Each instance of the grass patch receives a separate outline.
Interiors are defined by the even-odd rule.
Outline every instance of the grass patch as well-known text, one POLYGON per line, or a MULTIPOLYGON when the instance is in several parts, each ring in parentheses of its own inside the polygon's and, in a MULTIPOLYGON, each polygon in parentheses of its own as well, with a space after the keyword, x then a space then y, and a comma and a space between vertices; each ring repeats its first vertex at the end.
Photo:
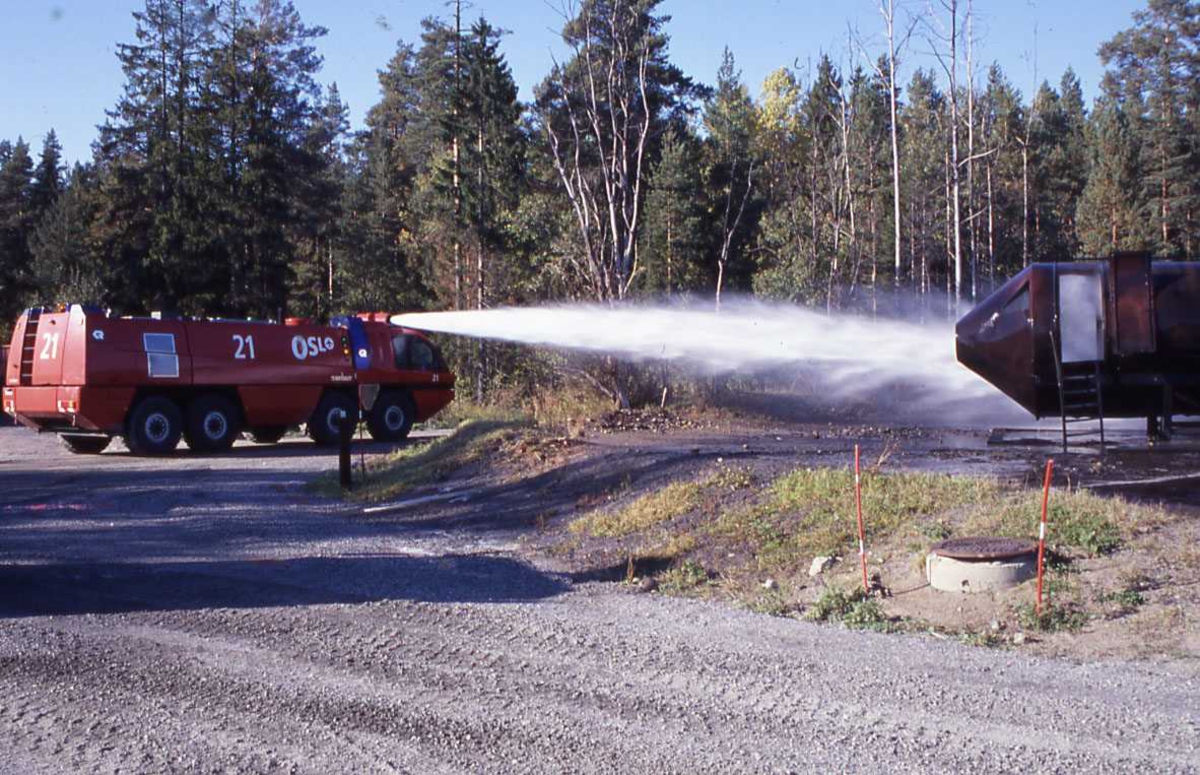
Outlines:
POLYGON ((680 594, 689 592, 709 583, 709 574, 700 564, 692 560, 684 560, 683 562, 669 569, 658 577, 660 589, 668 594, 680 594))
MULTIPOLYGON (((1158 511, 1150 507, 1130 504, 1119 498, 1103 497, 1086 490, 1067 491, 1053 490, 1048 511, 1048 541, 1053 544, 1074 547, 1092 556, 1113 554, 1123 543, 1122 528, 1141 522, 1152 523, 1162 517, 1158 511)), ((1040 514, 1040 494, 1034 491, 1008 495, 999 505, 994 514, 978 513, 969 528, 988 529, 998 535, 1035 538, 1040 514)))
POLYGON ((699 482, 679 482, 642 496, 617 509, 597 512, 573 521, 569 527, 571 533, 608 538, 618 538, 639 532, 653 526, 670 521, 699 507, 703 488, 699 482))
MULTIPOLYGON (((445 480, 456 470, 491 457, 507 443, 530 431, 530 422, 518 419, 478 419, 463 421, 452 434, 424 444, 407 446, 368 466, 365 476, 356 482, 356 487, 344 497, 357 501, 375 501, 392 499, 416 488, 445 480)), ((324 475, 317 480, 315 489, 326 494, 341 494, 336 471, 324 475)))
POLYGON ((890 621, 884 613, 879 601, 870 597, 862 590, 858 589, 848 592, 831 587, 825 590, 815 603, 810 606, 805 613, 805 620, 817 622, 839 622, 850 628, 857 629, 890 630, 890 621))
MULTIPOLYGON (((699 481, 675 482, 641 496, 621 506, 592 513, 573 521, 569 527, 570 533, 601 538, 620 538, 644 531, 652 527, 670 522, 703 506, 717 493, 750 486, 754 479, 741 469, 723 468, 699 481)), ((668 542, 678 542, 680 537, 668 537, 668 542)), ((628 489, 628 484, 620 489, 628 489)))
MULTIPOLYGON (((1008 486, 995 479, 912 472, 883 473, 869 472, 863 476, 862 494, 868 544, 899 534, 934 542, 953 535, 991 535, 1036 538, 1040 511, 1040 492, 1008 486)), ((800 469, 779 477, 766 488, 754 504, 726 512, 709 529, 713 535, 745 545, 756 558, 759 570, 770 571, 790 567, 814 556, 847 554, 857 546, 857 528, 854 512, 854 473, 844 469, 800 469)), ((1048 543, 1095 556, 1115 552, 1134 526, 1152 524, 1163 517, 1157 509, 1083 491, 1054 490, 1051 495, 1048 543)))
MULTIPOLYGON (((714 527, 714 532, 728 537, 749 539, 762 569, 772 569, 786 565, 801 557, 842 554, 857 541, 857 528, 853 513, 854 474, 844 469, 801 469, 784 475, 771 483, 759 504, 723 515, 714 527)), ((921 473, 876 474, 864 476, 862 494, 868 540, 892 534, 932 515, 967 505, 977 506, 995 499, 1000 491, 999 483, 991 479, 960 477, 921 473)))

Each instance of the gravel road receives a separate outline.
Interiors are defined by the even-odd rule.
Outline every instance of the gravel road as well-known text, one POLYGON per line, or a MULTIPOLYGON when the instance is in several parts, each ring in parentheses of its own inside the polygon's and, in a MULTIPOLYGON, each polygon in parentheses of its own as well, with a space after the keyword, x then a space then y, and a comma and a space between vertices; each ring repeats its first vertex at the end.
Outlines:
POLYGON ((741 612, 720 605, 630 593, 617 585, 573 579, 521 558, 511 522, 475 520, 463 528, 429 518, 385 525, 356 518, 357 510, 309 495, 302 484, 333 461, 298 440, 273 448, 242 446, 227 456, 147 460, 116 454, 79 458, 22 429, 0 428, 0 761, 0 771, 22 773, 77 771, 517 772, 1104 771, 1199 771, 1200 767, 1200 678, 1182 666, 1115 663, 1077 665, 925 638, 861 633, 741 612))

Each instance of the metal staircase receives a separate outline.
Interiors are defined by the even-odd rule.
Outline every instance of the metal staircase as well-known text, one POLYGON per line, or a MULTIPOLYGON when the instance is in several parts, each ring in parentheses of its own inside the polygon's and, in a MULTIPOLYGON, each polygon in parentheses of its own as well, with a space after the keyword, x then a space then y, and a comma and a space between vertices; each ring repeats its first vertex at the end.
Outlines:
POLYGON ((41 308, 36 307, 28 310, 26 320, 20 356, 20 379, 19 384, 23 386, 32 385, 34 361, 37 355, 36 350, 41 308))
POLYGON ((1094 435, 1091 428, 1071 430, 1069 426, 1098 420, 1099 425, 1100 449, 1102 454, 1105 447, 1104 417, 1100 365, 1098 361, 1062 363, 1051 333, 1055 362, 1061 422, 1063 453, 1068 452, 1070 438, 1094 435))

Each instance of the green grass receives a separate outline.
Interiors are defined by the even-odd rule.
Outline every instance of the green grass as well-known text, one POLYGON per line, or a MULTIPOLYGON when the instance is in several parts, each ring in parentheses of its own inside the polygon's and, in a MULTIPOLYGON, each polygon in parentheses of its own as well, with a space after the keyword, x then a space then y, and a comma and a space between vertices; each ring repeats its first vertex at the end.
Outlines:
MULTIPOLYGON (((1102 497, 1086 490, 1066 491, 1052 490, 1048 512, 1048 543, 1080 549, 1092 556, 1111 554, 1121 547, 1123 527, 1131 527, 1137 523, 1152 523, 1162 515, 1152 507, 1132 505, 1122 499, 1102 497)), ((1036 537, 1041 505, 1041 494, 1037 492, 1011 493, 996 507, 994 515, 977 513, 969 527, 988 530, 998 535, 1032 538, 1036 537)))
POLYGON ((709 583, 709 574, 699 563, 692 560, 684 560, 683 562, 669 569, 658 577, 660 589, 669 594, 684 594, 709 583))
MULTIPOLYGON (((881 473, 869 472, 863 476, 862 497, 867 543, 901 534, 935 541, 954 535, 994 535, 1037 538, 1041 493, 1007 486, 996 479, 913 472, 881 473)), ((761 570, 776 570, 818 555, 837 555, 853 551, 857 543, 853 472, 843 469, 800 469, 781 476, 766 487, 755 504, 727 511, 711 527, 711 534, 745 545, 754 555, 761 570)), ((1159 510, 1081 491, 1054 490, 1050 498, 1048 544, 1092 555, 1110 554, 1120 548, 1126 534, 1137 524, 1152 524, 1162 516, 1159 510)))
MULTIPOLYGON (((357 501, 377 501, 391 499, 417 488, 443 481, 457 470, 490 457, 504 444, 529 431, 529 421, 517 419, 475 419, 465 421, 450 435, 426 443, 407 446, 368 466, 365 478, 356 470, 356 487, 345 497, 357 501)), ((336 471, 320 477, 315 484, 316 490, 328 494, 341 494, 336 471)))
POLYGON ((849 628, 860 629, 885 630, 890 628, 890 623, 877 599, 868 596, 861 588, 848 592, 831 587, 826 589, 815 603, 806 610, 805 617, 808 621, 821 622, 840 622, 849 628))
MULTIPOLYGON (((727 537, 748 539, 763 569, 780 567, 799 557, 841 554, 857 542, 857 526, 854 507, 854 475, 845 469, 798 469, 770 483, 758 505, 725 514, 714 526, 714 532, 727 537)), ((1001 488, 996 480, 921 473, 868 474, 863 477, 862 498, 868 539, 894 534, 898 529, 920 523, 932 515, 967 506, 976 506, 995 500, 1001 488)))
POLYGON ((569 529, 573 534, 604 538, 620 538, 645 531, 649 528, 673 521, 704 506, 716 494, 750 486, 753 480, 743 469, 723 468, 701 480, 675 482, 636 498, 618 507, 600 510, 577 519, 570 524, 569 529))

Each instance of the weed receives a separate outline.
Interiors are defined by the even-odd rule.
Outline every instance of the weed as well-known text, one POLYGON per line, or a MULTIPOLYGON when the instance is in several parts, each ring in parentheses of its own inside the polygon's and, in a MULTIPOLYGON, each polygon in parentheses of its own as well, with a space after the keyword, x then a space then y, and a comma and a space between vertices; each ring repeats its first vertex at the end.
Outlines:
MULTIPOLYGON (((714 528, 714 532, 738 540, 748 541, 762 569, 769 570, 792 563, 797 557, 844 554, 856 541, 856 526, 852 516, 854 484, 852 471, 837 469, 799 469, 777 479, 769 485, 758 504, 723 515, 714 528)), ((894 474, 867 473, 863 481, 863 510, 867 517, 867 539, 884 537, 920 518, 949 509, 992 502, 1001 487, 994 480, 907 472, 894 474)))
POLYGON ((930 521, 921 523, 917 528, 919 533, 926 538, 932 541, 940 541, 950 537, 952 530, 946 522, 940 519, 930 521))
MULTIPOLYGON (((1152 507, 1131 504, 1119 498, 1098 496, 1088 491, 1057 491, 1052 491, 1048 517, 1048 541, 1053 544, 1076 548, 1092 556, 1112 554, 1122 546, 1122 531, 1141 523, 1152 524, 1162 518, 1161 510, 1152 507)), ((1035 537, 1040 514, 1040 494, 1028 491, 1007 494, 991 519, 978 514, 972 528, 982 527, 998 534, 1025 537, 1035 537)))
POLYGON ((1051 604, 1047 603, 1038 615, 1034 603, 1026 603, 1017 607, 1018 621, 1024 629, 1045 632, 1057 632, 1062 631, 1077 632, 1085 625, 1090 616, 1073 600, 1051 604))
POLYGON ((1123 589, 1105 595, 1102 599, 1108 602, 1114 602, 1121 608, 1123 612, 1132 612, 1145 603, 1145 598, 1138 590, 1132 589, 1123 589))
POLYGON ((981 631, 964 631, 959 634, 959 640, 966 645, 989 648, 998 648, 1006 646, 1009 642, 1003 634, 989 629, 981 631))
POLYGON ((1116 604, 1116 615, 1121 616, 1133 613, 1147 602, 1143 592, 1150 590, 1153 586, 1153 579, 1138 570, 1124 575, 1122 588, 1100 595, 1100 602, 1116 604))
POLYGON ((700 564, 692 560, 686 560, 662 574, 659 578, 660 587, 663 591, 676 594, 689 591, 707 583, 709 579, 709 574, 700 564))
POLYGON ((840 622, 849 628, 863 629, 886 630, 890 628, 890 623, 877 599, 868 596, 863 590, 859 589, 848 592, 832 587, 825 590, 814 604, 809 607, 805 614, 807 620, 817 622, 840 622))
POLYGON ((748 607, 754 612, 779 617, 791 615, 795 610, 795 605, 789 602, 787 598, 779 587, 768 589, 760 589, 759 594, 749 602, 748 607))
POLYGON ((731 492, 750 488, 757 482, 753 472, 746 466, 723 466, 710 481, 711 486, 718 491, 731 492))

